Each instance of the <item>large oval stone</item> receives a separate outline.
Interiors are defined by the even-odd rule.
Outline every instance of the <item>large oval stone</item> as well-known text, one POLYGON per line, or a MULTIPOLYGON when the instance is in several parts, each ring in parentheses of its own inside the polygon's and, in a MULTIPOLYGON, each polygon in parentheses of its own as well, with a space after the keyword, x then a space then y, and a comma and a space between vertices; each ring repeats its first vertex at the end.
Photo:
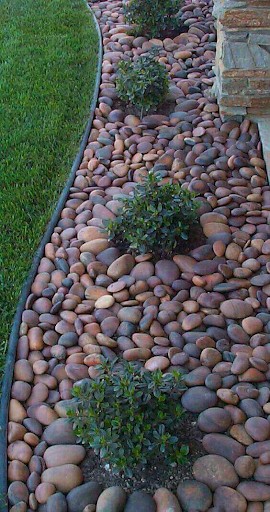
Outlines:
POLYGON ((214 506, 221 509, 225 512, 231 512, 234 510, 238 512, 246 512, 247 508, 247 502, 243 495, 237 491, 229 487, 221 486, 215 491, 214 498, 214 506))
POLYGON ((15 481, 10 484, 8 490, 8 499, 11 505, 15 505, 21 502, 25 502, 26 503, 28 502, 29 492, 25 483, 19 481, 15 481))
POLYGON ((98 499, 96 506, 96 512, 108 512, 106 511, 115 512, 122 512, 125 506, 127 497, 125 491, 121 487, 117 486, 113 486, 106 489, 101 493, 98 499))
POLYGON ((47 512, 68 512, 66 499, 64 495, 64 494, 58 492, 49 497, 49 498, 46 504, 47 510, 47 512))
POLYGON ((73 431, 72 425, 67 419, 63 418, 59 418, 48 426, 45 430, 43 434, 42 439, 50 445, 62 445, 69 444, 73 445, 76 444, 77 438, 73 431))
POLYGON ((101 484, 94 481, 91 481, 86 483, 75 488, 68 493, 67 498, 68 508, 69 512, 83 512, 84 508, 89 504, 96 504, 99 497, 103 489, 101 484))
POLYGON ((199 413, 209 408, 214 407, 217 403, 217 397, 215 392, 209 389, 204 386, 195 386, 188 389, 183 395, 182 400, 182 404, 184 408, 191 412, 195 413, 199 413))
POLYGON ((256 470, 255 469, 254 478, 255 480, 269 485, 270 483, 270 464, 260 464, 262 465, 258 466, 256 470))
POLYGON ((242 482, 238 485, 237 489, 246 499, 247 500, 251 502, 258 502, 270 500, 270 486, 263 483, 256 482, 252 481, 245 481, 247 482, 242 482))
POLYGON ((177 280, 180 275, 180 272, 178 266, 173 261, 169 260, 161 260, 156 263, 155 268, 155 272, 156 276, 160 278, 163 283, 167 285, 171 285, 175 280, 177 280))
POLYGON ((207 512, 212 503, 212 494, 208 486, 203 483, 199 482, 195 480, 185 480, 178 485, 177 490, 177 495, 179 499, 180 503, 184 510, 188 512, 194 510, 201 512, 207 512))
POLYGON ((226 459, 218 455, 208 455, 201 457, 194 463, 193 470, 194 477, 199 481, 208 485, 210 489, 214 490, 221 486, 228 486, 234 488, 238 485, 239 481, 237 474, 232 464, 226 459))
POLYGON ((86 451, 84 447, 80 445, 56 445, 54 446, 48 447, 44 454, 44 458, 47 468, 58 466, 65 464, 80 464, 85 457, 86 451))
POLYGON ((157 508, 156 512, 181 512, 181 508, 179 503, 177 499, 172 492, 165 488, 159 488, 155 493, 153 497, 153 498, 156 503, 157 508))
POLYGON ((156 512, 156 504, 151 495, 144 491, 135 491, 129 496, 124 512, 156 512))
POLYGON ((201 430, 208 433, 218 433, 225 432, 230 426, 232 421, 230 413, 226 410, 218 407, 214 407, 206 410, 202 412, 199 416, 198 421, 198 425, 201 430))
POLYGON ((67 493, 76 487, 80 485, 83 481, 83 475, 81 469, 77 465, 71 464, 65 464, 65 465, 53 467, 45 470, 42 474, 41 478, 42 482, 49 483, 53 484, 59 492, 67 493))
POLYGON ((141 262, 137 264, 136 265, 132 270, 130 274, 133 277, 137 280, 141 280, 145 281, 154 275, 155 268, 154 267, 153 263, 152 263, 148 261, 144 261, 146 262, 141 262))
POLYGON ((216 433, 204 435, 203 442, 203 446, 208 453, 213 454, 220 455, 224 457, 230 461, 230 462, 234 463, 237 458, 245 454, 245 449, 243 445, 230 437, 223 434, 216 433))
POLYGON ((270 438, 270 425, 269 421, 264 418, 260 417, 252 417, 247 420, 245 424, 245 428, 248 434, 256 441, 264 441, 270 438))
POLYGON ((114 261, 109 267, 107 271, 107 275, 113 279, 116 280, 120 278, 122 276, 130 273, 135 264, 135 261, 133 257, 129 254, 124 254, 114 261))
POLYGON ((223 302, 220 307, 221 311, 227 318, 236 319, 242 319, 253 314, 253 310, 252 306, 248 303, 239 299, 230 299, 228 300, 223 302))

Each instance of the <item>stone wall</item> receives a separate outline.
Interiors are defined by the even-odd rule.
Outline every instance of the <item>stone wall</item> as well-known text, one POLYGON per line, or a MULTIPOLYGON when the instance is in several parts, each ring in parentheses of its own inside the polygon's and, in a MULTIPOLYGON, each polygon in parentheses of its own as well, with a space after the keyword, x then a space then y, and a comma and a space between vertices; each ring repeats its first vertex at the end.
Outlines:
POLYGON ((216 80, 214 90, 219 102, 222 118, 241 118, 246 115, 254 117, 270 115, 270 0, 215 0, 214 14, 217 19, 218 40, 215 70, 216 74, 216 80))

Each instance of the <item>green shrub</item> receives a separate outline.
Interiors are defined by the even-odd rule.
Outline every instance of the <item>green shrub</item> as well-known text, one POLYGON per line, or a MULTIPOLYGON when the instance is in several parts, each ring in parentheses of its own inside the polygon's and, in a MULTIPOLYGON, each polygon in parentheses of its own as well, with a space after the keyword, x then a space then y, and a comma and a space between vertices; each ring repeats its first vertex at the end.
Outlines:
POLYGON ((156 454, 164 454, 164 459, 169 463, 183 463, 188 452, 188 446, 179 446, 178 437, 173 434, 177 423, 183 415, 183 410, 180 404, 179 395, 183 388, 181 375, 177 370, 172 373, 164 374, 159 370, 151 372, 147 371, 137 363, 130 363, 125 361, 109 363, 106 359, 99 367, 99 376, 85 384, 72 388, 77 404, 67 413, 73 422, 75 432, 82 443, 92 448, 115 475, 122 472, 127 476, 132 476, 132 470, 137 466, 147 464, 156 454))
POLYGON ((166 30, 175 30, 180 25, 179 12, 182 2, 179 0, 131 0, 124 6, 124 11, 126 22, 135 26, 133 32, 136 35, 146 35, 152 38, 162 36, 166 30))
POLYGON ((110 239, 117 244, 130 249, 136 253, 143 254, 148 252, 152 252, 156 254, 169 255, 180 244, 181 240, 188 240, 190 228, 193 225, 197 217, 198 202, 194 198, 194 194, 185 189, 182 189, 179 183, 175 184, 170 182, 160 185, 161 178, 150 171, 148 175, 141 184, 137 184, 134 190, 134 195, 121 199, 123 206, 115 219, 103 221, 110 239))
POLYGON ((139 57, 134 61, 120 61, 116 81, 116 86, 119 98, 125 102, 131 104, 140 110, 142 116, 144 112, 148 112, 152 108, 156 107, 163 102, 167 95, 169 84, 168 74, 164 65, 159 63, 156 58, 158 51, 154 49, 147 54, 139 57))

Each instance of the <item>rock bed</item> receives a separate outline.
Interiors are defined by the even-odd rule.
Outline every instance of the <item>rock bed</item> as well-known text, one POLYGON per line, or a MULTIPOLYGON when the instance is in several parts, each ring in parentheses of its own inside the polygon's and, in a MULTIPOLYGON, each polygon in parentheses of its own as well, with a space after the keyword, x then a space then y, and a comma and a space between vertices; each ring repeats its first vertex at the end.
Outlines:
POLYGON ((8 497, 12 512, 83 512, 134 512, 181 512, 266 512, 270 510, 270 398, 269 370, 270 354, 269 334, 270 330, 270 262, 269 219, 270 194, 257 128, 248 119, 242 123, 221 121, 217 104, 208 93, 213 81, 212 65, 215 54, 215 32, 210 1, 188 2, 183 9, 183 19, 190 30, 172 39, 154 40, 127 35, 120 0, 92 4, 103 34, 104 52, 100 94, 92 129, 84 157, 57 227, 47 245, 22 316, 10 406, 8 434, 9 482, 8 497), (187 389, 182 398, 183 406, 192 413, 199 414, 198 425, 204 434, 203 445, 208 455, 198 458, 193 467, 194 480, 179 482, 176 497, 163 487, 152 496, 143 492, 135 492, 129 496, 119 488, 103 489, 97 481, 84 483, 80 464, 85 456, 84 447, 77 445, 71 426, 65 418, 74 381, 95 376, 95 367, 102 355, 111 358, 118 354, 127 360, 141 359, 149 370, 179 368, 185 375, 187 389), (161 172, 165 181, 173 178, 198 194, 201 202, 200 220, 207 242, 185 255, 175 255, 172 260, 152 262, 150 255, 136 257, 120 253, 100 230, 102 219, 114 218, 121 197, 130 193, 136 184, 151 169, 161 172), (150 49, 153 44, 160 46, 160 58, 170 73, 170 99, 175 102, 175 111, 167 115, 148 114, 142 119, 115 108, 115 72, 119 59, 133 57, 150 49))

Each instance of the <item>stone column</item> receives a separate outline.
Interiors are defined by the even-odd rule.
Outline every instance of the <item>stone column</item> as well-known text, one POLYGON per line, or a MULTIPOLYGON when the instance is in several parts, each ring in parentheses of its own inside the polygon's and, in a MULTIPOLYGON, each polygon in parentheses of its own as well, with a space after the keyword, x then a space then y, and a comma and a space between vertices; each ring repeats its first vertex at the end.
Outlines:
POLYGON ((218 99, 221 114, 224 119, 232 118, 241 119, 247 115, 254 118, 270 115, 270 0, 215 0, 214 14, 217 19, 217 25, 218 37, 215 69, 216 77, 214 92, 218 99))

